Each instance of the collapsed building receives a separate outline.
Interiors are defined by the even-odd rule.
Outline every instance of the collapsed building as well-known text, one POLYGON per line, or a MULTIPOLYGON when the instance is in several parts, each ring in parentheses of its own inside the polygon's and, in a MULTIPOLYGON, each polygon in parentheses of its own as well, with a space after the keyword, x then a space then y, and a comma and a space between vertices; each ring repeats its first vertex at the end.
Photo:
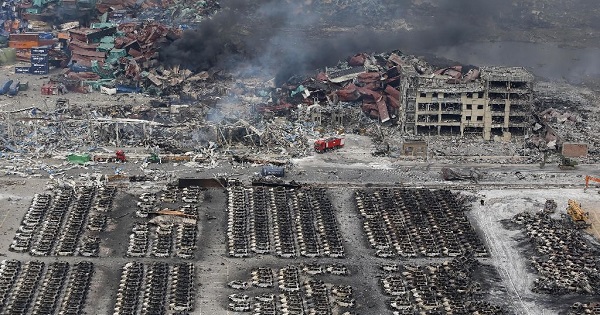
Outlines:
POLYGON ((381 122, 398 125, 405 134, 414 135, 452 135, 461 136, 477 134, 486 140, 492 140, 494 136, 502 136, 507 140, 512 135, 526 136, 531 125, 534 76, 522 67, 491 67, 455 66, 437 69, 420 58, 396 52, 387 54, 357 54, 335 68, 330 68, 299 84, 284 86, 283 90, 289 92, 291 96, 286 101, 292 104, 303 103, 310 109, 318 109, 317 113, 310 113, 310 121, 320 124, 325 120, 320 113, 327 112, 330 124, 339 124, 341 114, 339 108, 349 111, 358 103, 365 115, 381 122))
POLYGON ((406 78, 400 88, 402 98, 401 103, 404 109, 401 120, 405 131, 417 134, 432 135, 448 134, 464 136, 466 134, 481 134, 485 140, 491 140, 494 135, 504 136, 517 135, 525 135, 530 125, 530 119, 532 112, 533 90, 533 75, 523 68, 515 67, 484 67, 480 69, 471 69, 466 75, 461 75, 460 67, 452 67, 449 74, 442 74, 438 71, 433 75, 419 75, 414 71, 406 70, 406 78))

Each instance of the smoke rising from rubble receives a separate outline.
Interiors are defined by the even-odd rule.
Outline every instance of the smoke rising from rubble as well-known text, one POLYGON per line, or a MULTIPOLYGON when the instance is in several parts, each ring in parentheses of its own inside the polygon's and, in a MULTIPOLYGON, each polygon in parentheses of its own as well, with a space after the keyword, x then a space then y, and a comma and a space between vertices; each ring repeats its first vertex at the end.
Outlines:
MULTIPOLYGON (((436 47, 457 45, 485 33, 486 28, 509 10, 513 10, 508 6, 493 0, 472 1, 468 0, 446 0, 430 5, 438 16, 433 16, 430 29, 414 31, 402 31, 385 27, 386 19, 406 17, 411 13, 409 0, 400 1, 396 4, 389 4, 384 0, 352 1, 350 12, 355 9, 356 23, 352 23, 352 14, 339 15, 345 20, 336 20, 338 15, 314 9, 315 3, 306 4, 301 2, 265 0, 248 3, 242 0, 231 0, 223 3, 224 9, 211 19, 201 23, 199 29, 185 32, 183 36, 161 52, 161 59, 167 64, 178 64, 197 71, 217 67, 255 75, 257 71, 276 76, 276 84, 280 84, 295 74, 303 74, 318 68, 334 65, 339 60, 359 52, 382 52, 397 49, 413 51, 425 51, 436 47), (385 16, 363 16, 360 12, 369 6, 381 5, 382 11, 390 7, 385 16), (355 25, 352 31, 345 31, 339 36, 334 31, 326 32, 323 28, 337 25, 355 25), (358 22, 370 26, 355 26, 358 22)), ((332 9, 335 4, 329 4, 332 9)))

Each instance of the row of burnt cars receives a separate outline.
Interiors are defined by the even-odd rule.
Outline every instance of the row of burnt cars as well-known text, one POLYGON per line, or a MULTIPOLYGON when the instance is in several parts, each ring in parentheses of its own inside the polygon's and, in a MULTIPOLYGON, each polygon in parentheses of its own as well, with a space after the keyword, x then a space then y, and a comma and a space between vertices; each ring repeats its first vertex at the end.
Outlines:
POLYGON ((194 311, 195 289, 195 266, 191 263, 182 263, 170 264, 163 262, 142 263, 142 262, 128 262, 123 268, 115 303, 114 315, 121 314, 125 315, 132 314, 160 314, 171 313, 182 314, 194 311))
POLYGON ((351 309, 355 304, 352 286, 340 284, 332 284, 319 278, 323 276, 346 276, 350 273, 346 266, 338 264, 322 265, 315 262, 302 265, 288 265, 279 269, 275 269, 268 267, 259 267, 251 271, 249 280, 235 280, 228 283, 228 287, 242 292, 230 294, 229 298, 228 310, 236 312, 251 312, 255 314, 341 314, 347 309, 351 309), (251 296, 245 293, 254 291, 263 292, 251 296))
POLYGON ((230 257, 247 257, 258 254, 272 254, 283 258, 306 257, 310 258, 321 257, 344 258, 344 249, 340 231, 334 213, 334 209, 326 194, 325 190, 312 187, 293 189, 281 187, 247 187, 237 184, 228 186, 228 203, 227 207, 228 221, 227 237, 230 257))
POLYGON ((113 200, 116 194, 116 187, 101 185, 87 185, 74 187, 58 187, 51 193, 36 194, 21 223, 10 246, 10 251, 21 252, 28 252, 34 256, 72 256, 77 255, 89 257, 99 255, 100 240, 96 232, 104 231, 108 223, 108 214, 112 209, 113 200))
POLYGON ((5 260, 0 263, 0 314, 32 314, 36 315, 47 314, 79 314, 83 313, 94 270, 93 263, 85 261, 79 262, 72 265, 66 262, 61 261, 46 263, 39 261, 31 261, 23 262, 16 260, 5 260))

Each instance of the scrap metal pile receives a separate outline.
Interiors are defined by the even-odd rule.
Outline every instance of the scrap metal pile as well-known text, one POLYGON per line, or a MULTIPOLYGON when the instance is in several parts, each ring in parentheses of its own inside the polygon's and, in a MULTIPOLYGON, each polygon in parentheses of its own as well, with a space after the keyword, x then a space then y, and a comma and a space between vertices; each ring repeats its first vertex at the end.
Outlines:
POLYGON ((195 1, 183 0, 147 0, 143 1, 127 0, 99 0, 95 8, 102 14, 107 13, 115 20, 130 20, 135 13, 138 20, 151 20, 175 26, 184 24, 191 25, 199 22, 212 15, 220 9, 220 5, 218 1, 214 0, 195 1))
POLYGON ((3 260, 0 264, 0 313, 8 314, 82 314, 94 271, 92 262, 83 261, 70 265, 69 263, 60 261, 48 263, 37 261, 22 262, 17 260, 3 260))
POLYGON ((213 75, 205 72, 194 74, 190 71, 176 68, 166 69, 159 67, 159 51, 180 37, 184 29, 188 29, 217 12, 220 8, 218 1, 211 0, 203 1, 176 0, 172 1, 51 1, 24 2, 16 0, 12 4, 11 19, 15 20, 6 30, 10 33, 9 46, 14 49, 18 60, 29 61, 33 52, 42 49, 46 55, 44 72, 34 71, 41 65, 38 59, 31 59, 31 65, 15 67, 15 71, 21 73, 48 74, 49 65, 59 68, 66 68, 61 74, 53 76, 47 86, 53 87, 64 86, 70 91, 84 93, 95 90, 110 94, 138 92, 144 91, 150 94, 165 95, 190 92, 192 97, 197 97, 196 88, 213 75))
POLYGON ((385 122, 397 118, 400 110, 400 90, 403 80, 409 80, 411 75, 428 75, 446 78, 448 82, 453 83, 469 82, 478 78, 480 72, 476 69, 469 70, 460 66, 436 70, 425 61, 414 56, 404 54, 398 51, 388 53, 370 54, 363 53, 352 56, 347 61, 341 62, 334 68, 329 68, 313 77, 303 80, 293 77, 281 87, 279 98, 290 104, 304 104, 309 106, 317 102, 324 105, 330 105, 346 104, 350 107, 359 103, 363 112, 370 117, 385 122))
POLYGON ((236 184, 228 186, 228 228, 227 232, 229 255, 233 257, 247 257, 257 254, 273 254, 283 258, 308 257, 344 257, 344 249, 341 234, 334 213, 334 209, 328 197, 325 189, 310 187, 305 187, 297 189, 288 189, 281 187, 268 188, 264 187, 246 187, 236 184))
POLYGON ((81 28, 69 30, 69 48, 71 52, 71 59, 69 69, 60 75, 53 77, 52 81, 63 83, 69 90, 82 92, 81 86, 95 88, 109 94, 114 94, 127 91, 132 92, 145 90, 153 84, 157 87, 162 87, 163 83, 161 79, 171 82, 173 86, 193 74, 189 70, 180 73, 178 69, 165 73, 171 74, 176 77, 158 77, 148 71, 158 66, 158 50, 180 37, 181 31, 155 22, 149 23, 132 23, 109 24, 102 28, 86 29, 81 28))
POLYGON ((531 259, 531 263, 539 276, 534 283, 533 292, 562 295, 576 293, 583 294, 598 294, 600 290, 600 277, 598 273, 598 248, 586 241, 581 232, 566 221, 554 219, 542 212, 534 214, 523 212, 515 216, 511 221, 520 225, 532 244, 536 253, 531 259))
POLYGON ((486 249, 474 230, 465 214, 466 208, 450 190, 409 189, 381 189, 371 190, 363 189, 355 191, 356 206, 364 220, 364 230, 371 245, 376 250, 375 255, 379 257, 453 257, 461 255, 467 252, 472 252, 479 257, 489 256, 486 249))
POLYGON ((158 314, 173 313, 180 314, 194 311, 195 283, 195 269, 192 263, 169 264, 162 262, 145 263, 137 262, 131 262, 124 265, 115 304, 114 314, 158 314))
POLYGON ((381 280, 381 285, 386 295, 391 296, 390 306, 396 315, 407 314, 493 314, 497 315, 504 314, 510 314, 504 308, 485 301, 486 292, 482 288, 481 284, 473 280, 474 274, 479 264, 473 255, 465 254, 439 264, 417 265, 383 265, 382 269, 387 273, 381 280))
POLYGON ((344 276, 348 274, 348 269, 342 265, 329 265, 308 264, 304 265, 289 265, 278 270, 267 267, 260 267, 252 270, 250 280, 235 280, 228 283, 230 288, 242 291, 252 291, 255 287, 263 293, 253 296, 241 293, 235 293, 228 296, 229 301, 228 310, 235 312, 253 312, 253 314, 342 314, 345 309, 354 307, 353 288, 348 285, 331 284, 325 282, 318 277, 328 274, 338 276, 344 276))
POLYGON ((10 246, 10 251, 21 252, 28 252, 34 256, 51 256, 55 255, 66 256, 98 256, 100 247, 100 240, 94 233, 104 230, 108 220, 107 213, 112 210, 112 205, 116 192, 116 188, 111 186, 103 186, 90 185, 84 186, 58 188, 51 194, 36 194, 20 225, 10 246))

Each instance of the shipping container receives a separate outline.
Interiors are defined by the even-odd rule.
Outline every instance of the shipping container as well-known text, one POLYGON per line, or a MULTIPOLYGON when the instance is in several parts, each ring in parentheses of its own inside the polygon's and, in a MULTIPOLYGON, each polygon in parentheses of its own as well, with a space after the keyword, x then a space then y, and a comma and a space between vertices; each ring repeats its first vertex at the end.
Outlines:
POLYGON ((49 48, 47 47, 35 47, 31 48, 31 54, 34 55, 47 55, 49 51, 49 48))
MULTIPOLYGON (((9 37, 10 41, 22 41, 20 42, 29 41, 38 41, 39 39, 38 33, 22 33, 18 34, 10 34, 9 37)), ((33 47, 36 47, 40 45, 37 45, 33 47)))
POLYGON ((37 74, 48 74, 49 72, 49 67, 36 67, 32 66, 30 69, 30 73, 37 74))
POLYGON ((41 94, 44 95, 54 95, 58 94, 57 92, 57 88, 55 85, 51 84, 46 84, 41 87, 41 94))
POLYGON ((49 74, 49 71, 45 70, 47 71, 40 71, 32 70, 31 72, 32 74, 41 75, 45 75, 49 74))
POLYGON ((48 70, 49 69, 49 65, 47 64, 32 64, 31 67, 32 70, 42 70, 44 69, 48 70))
POLYGON ((39 42, 37 41, 16 41, 10 40, 9 43, 9 47, 17 49, 31 49, 31 48, 39 46, 39 42))
POLYGON ((20 66, 16 66, 15 69, 15 73, 30 73, 30 67, 20 66))
POLYGON ((31 58, 30 61, 31 63, 40 64, 48 64, 49 62, 49 61, 46 57, 45 59, 37 58, 31 58))
POLYGON ((37 56, 39 58, 44 57, 48 57, 48 53, 47 52, 44 54, 40 54, 33 52, 33 48, 31 51, 30 49, 30 54, 33 56, 37 56))
POLYGON ((33 62, 34 60, 37 61, 41 62, 48 61, 49 59, 49 55, 38 55, 32 54, 30 57, 30 58, 33 62))
POLYGON ((38 36, 39 39, 53 39, 53 34, 51 33, 41 32, 43 33, 39 33, 38 36))

